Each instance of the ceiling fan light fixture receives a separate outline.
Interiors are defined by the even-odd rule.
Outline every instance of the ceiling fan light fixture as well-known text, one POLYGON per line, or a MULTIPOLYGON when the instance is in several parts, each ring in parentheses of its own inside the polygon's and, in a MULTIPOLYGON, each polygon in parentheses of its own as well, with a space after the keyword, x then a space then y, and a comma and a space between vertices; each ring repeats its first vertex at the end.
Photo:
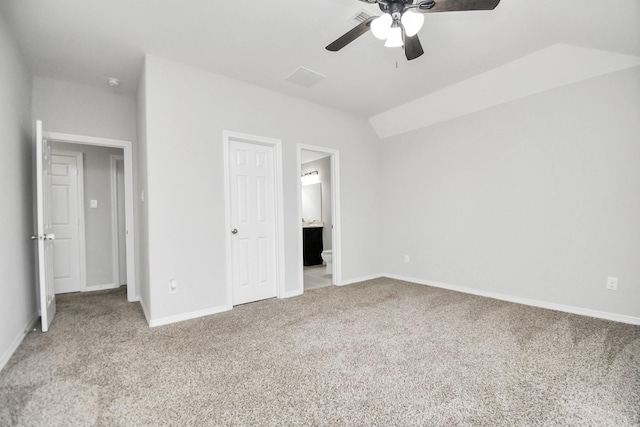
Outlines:
POLYGON ((384 47, 399 47, 403 46, 402 34, 402 30, 400 26, 390 28, 388 37, 385 43, 384 47))
POLYGON ((446 12, 484 10, 493 10, 502 0, 360 0, 370 4, 377 4, 383 16, 378 19, 372 15, 358 20, 359 24, 325 47, 328 51, 337 52, 367 32, 372 31, 377 38, 386 40, 385 47, 404 47, 404 54, 408 61, 413 60, 424 54, 424 50, 417 35, 424 23, 424 16, 412 13, 417 9, 420 13, 435 12, 446 12), (389 18, 392 22, 389 28, 389 18))
POLYGON ((371 22, 371 31, 375 37, 381 40, 387 39, 393 20, 390 14, 385 13, 380 16, 371 22))
POLYGON ((402 16, 401 21, 405 29, 406 36, 411 37, 415 35, 419 32, 423 25, 424 21, 424 15, 422 14, 416 13, 410 10, 406 10, 402 16))

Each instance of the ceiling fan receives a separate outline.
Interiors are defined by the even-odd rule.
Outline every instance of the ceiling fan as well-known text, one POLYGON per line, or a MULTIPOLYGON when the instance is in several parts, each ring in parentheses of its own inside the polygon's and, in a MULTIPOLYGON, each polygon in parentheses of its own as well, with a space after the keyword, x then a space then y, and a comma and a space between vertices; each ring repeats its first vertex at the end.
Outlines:
POLYGON ((385 47, 399 47, 403 46, 407 60, 411 60, 421 56, 424 52, 417 35, 424 21, 424 16, 419 13, 480 10, 492 10, 499 4, 500 0, 425 0, 414 3, 414 0, 359 0, 366 3, 378 5, 383 14, 378 17, 370 17, 346 33, 325 48, 330 51, 338 51, 365 33, 371 30, 375 37, 382 40, 386 40, 385 47))

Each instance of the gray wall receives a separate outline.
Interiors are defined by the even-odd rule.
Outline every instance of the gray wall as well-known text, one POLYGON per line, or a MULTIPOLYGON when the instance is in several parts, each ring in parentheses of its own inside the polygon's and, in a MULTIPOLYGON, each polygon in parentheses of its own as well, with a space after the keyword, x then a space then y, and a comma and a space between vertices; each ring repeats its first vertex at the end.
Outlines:
POLYGON ((539 94, 386 140, 382 152, 382 238, 386 271, 393 274, 524 298, 631 316, 640 316, 640 136, 640 68, 636 67, 539 94), (607 276, 619 277, 619 291, 605 290, 607 276), (402 263, 404 254, 411 255, 411 264, 402 263))
POLYGON ((35 245, 28 237, 34 233, 33 199, 34 189, 32 175, 34 171, 33 163, 34 154, 32 137, 31 106, 31 77, 2 16, 0 15, 0 85, 0 127, 3 152, 0 158, 0 221, 3 225, 2 238, 0 242, 0 274, 3 282, 0 300, 0 368, 2 368, 23 337, 24 333, 37 313, 34 256, 35 245))
POLYGON ((135 142, 137 130, 136 123, 136 101, 134 97, 109 90, 105 82, 104 87, 96 87, 36 76, 33 80, 33 117, 42 120, 45 129, 49 131, 96 137, 109 138, 131 141, 135 142))
POLYGON ((54 142, 51 148, 69 151, 83 152, 84 186, 84 199, 87 287, 95 286, 116 285, 117 279, 113 277, 113 246, 112 207, 110 155, 123 155, 122 149, 54 142), (98 201, 98 208, 90 208, 91 199, 98 201))
POLYGON ((367 121, 360 117, 259 88, 245 83, 155 57, 146 57, 146 133, 148 230, 149 282, 152 321, 191 314, 200 314, 214 308, 225 308, 227 295, 226 270, 224 179, 222 133, 223 129, 281 139, 283 144, 285 255, 285 283, 287 292, 301 292, 303 284, 298 281, 300 220, 298 216, 298 172, 296 143, 332 147, 340 150, 342 195, 342 263, 344 280, 354 279, 374 273, 379 267, 376 197, 378 175, 377 166, 379 142, 367 121), (179 281, 181 288, 176 295, 168 295, 168 281, 173 278, 179 281))
POLYGON ((332 249, 332 203, 331 162, 330 156, 310 162, 301 165, 301 173, 303 174, 313 171, 318 171, 318 175, 321 183, 322 199, 322 219, 325 224, 323 230, 323 245, 324 249, 332 249))

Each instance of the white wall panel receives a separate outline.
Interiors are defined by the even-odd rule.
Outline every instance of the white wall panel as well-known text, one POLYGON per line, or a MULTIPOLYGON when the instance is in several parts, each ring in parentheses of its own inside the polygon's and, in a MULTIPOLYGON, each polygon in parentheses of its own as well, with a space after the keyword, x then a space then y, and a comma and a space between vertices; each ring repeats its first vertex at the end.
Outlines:
POLYGON ((2 144, 3 152, 0 158, 0 220, 5 225, 0 242, 0 269, 4 280, 3 294, 0 301, 0 370, 21 341, 27 329, 37 313, 35 289, 34 258, 34 243, 28 238, 34 232, 33 211, 33 173, 34 151, 32 138, 31 101, 31 77, 2 16, 0 15, 0 83, 0 129, 2 129, 2 144))
POLYGON ((387 273, 527 299, 624 315, 640 317, 640 157, 640 66, 553 90, 385 140, 382 158, 383 237, 387 273), (619 289, 615 292, 605 289, 607 276, 619 277, 619 289), (404 263, 404 255, 410 255, 411 263, 404 263))

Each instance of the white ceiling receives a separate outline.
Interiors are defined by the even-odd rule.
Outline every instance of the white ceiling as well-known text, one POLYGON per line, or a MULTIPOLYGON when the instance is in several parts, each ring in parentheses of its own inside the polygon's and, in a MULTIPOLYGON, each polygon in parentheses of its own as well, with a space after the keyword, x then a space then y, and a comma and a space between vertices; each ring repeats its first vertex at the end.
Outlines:
POLYGON ((640 56, 640 0, 503 0, 494 11, 454 12, 425 15, 425 24, 419 35, 425 51, 423 57, 407 62, 400 48, 386 48, 370 34, 366 34, 339 52, 327 52, 324 47, 355 25, 350 18, 362 9, 377 15, 377 7, 355 0, 275 0, 259 2, 254 0, 134 0, 0 0, 0 10, 15 36, 34 75, 94 85, 105 85, 105 78, 114 76, 122 80, 124 92, 135 92, 144 54, 149 53, 248 82, 280 92, 370 117, 558 43, 629 55, 640 56), (310 88, 299 87, 284 80, 300 65, 325 75, 325 79, 310 88))

